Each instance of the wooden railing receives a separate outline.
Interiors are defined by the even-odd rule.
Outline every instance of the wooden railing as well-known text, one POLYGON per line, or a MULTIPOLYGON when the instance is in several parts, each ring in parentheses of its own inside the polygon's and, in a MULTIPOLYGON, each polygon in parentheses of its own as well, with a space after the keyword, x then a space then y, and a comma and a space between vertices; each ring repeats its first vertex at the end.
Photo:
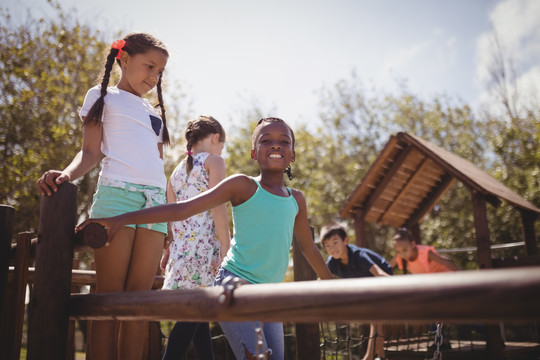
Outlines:
MULTIPOLYGON (((66 359, 68 321, 72 319, 102 320, 106 319, 139 320, 244 321, 249 320, 296 322, 307 326, 297 331, 298 342, 303 341, 302 336, 311 336, 313 346, 307 348, 298 346, 298 359, 318 358, 309 350, 318 347, 318 335, 311 324, 327 321, 386 321, 396 323, 423 323, 433 321, 443 321, 451 323, 481 323, 494 324, 504 321, 527 322, 540 320, 540 267, 529 267, 513 269, 496 269, 387 278, 292 282, 275 284, 243 285, 230 290, 222 286, 204 289, 176 291, 155 291, 105 294, 70 294, 71 278, 89 274, 76 275, 71 272, 74 242, 76 186, 64 183, 53 197, 43 197, 34 272, 32 273, 33 287, 30 298, 27 359, 66 359)), ((302 278, 309 279, 315 276, 304 267, 302 278)), ((294 257, 295 262, 302 258, 296 250, 294 257)), ((496 359, 502 356, 492 352, 491 358, 496 359)), ((2 297, 6 306, 4 286, 2 297)), ((2 243, 8 240, 2 234, 2 243)))

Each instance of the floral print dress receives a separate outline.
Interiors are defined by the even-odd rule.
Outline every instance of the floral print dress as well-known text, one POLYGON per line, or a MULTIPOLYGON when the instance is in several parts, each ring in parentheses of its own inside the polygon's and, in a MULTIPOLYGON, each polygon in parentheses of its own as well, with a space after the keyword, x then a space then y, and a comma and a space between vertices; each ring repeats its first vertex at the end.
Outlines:
MULTIPOLYGON (((220 244, 217 238, 213 218, 209 210, 182 221, 174 222, 172 226, 173 236, 173 241, 170 246, 170 255, 166 267, 163 289, 189 289, 212 286, 219 266, 220 244)), ((209 189, 209 175, 204 166, 205 161, 211 153, 204 152, 193 155, 193 168, 189 174, 186 173, 186 158, 181 161, 171 175, 170 182, 175 194, 176 201, 187 200, 209 189)))

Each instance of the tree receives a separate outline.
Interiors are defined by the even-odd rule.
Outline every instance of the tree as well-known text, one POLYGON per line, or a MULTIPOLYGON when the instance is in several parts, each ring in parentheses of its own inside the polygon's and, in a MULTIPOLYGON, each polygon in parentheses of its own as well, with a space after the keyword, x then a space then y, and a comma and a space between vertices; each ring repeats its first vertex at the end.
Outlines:
MULTIPOLYGON (((325 203, 332 204, 328 214, 337 212, 348 196, 353 192, 392 134, 402 131, 414 134, 471 161, 480 167, 484 167, 486 142, 482 133, 482 126, 467 105, 441 95, 427 101, 411 93, 403 84, 399 95, 369 92, 353 72, 351 79, 339 81, 333 88, 321 90, 321 116, 323 124, 319 131, 322 141, 319 146, 310 146, 310 152, 327 149, 324 154, 317 153, 315 162, 320 170, 327 174, 324 181, 324 188, 320 185, 313 189, 312 199, 322 198, 325 203)), ((474 245, 474 229, 470 193, 463 185, 458 183, 441 200, 438 205, 421 224, 422 238, 424 242, 443 248, 469 246, 474 245)), ((396 230, 367 223, 367 238, 369 247, 389 257, 392 252, 389 240, 396 230)), ((465 256, 457 261, 463 264, 470 260, 465 256)), ((320 175, 310 175, 310 179, 320 175)), ((327 221, 329 217, 319 219, 327 221)), ((317 211, 323 208, 318 205, 317 211)), ((352 220, 347 220, 350 226, 352 220)))
MULTIPOLYGON (((488 91, 490 95, 490 106, 485 106, 483 113, 489 145, 494 155, 493 166, 493 176, 537 207, 540 207, 540 111, 538 95, 534 90, 519 87, 512 59, 505 54, 503 47, 496 34, 493 38, 493 51, 489 72, 492 81, 488 86, 488 91)), ((504 203, 496 209, 490 208, 490 226, 493 242, 501 243, 523 240, 520 214, 510 205, 504 203)), ((508 252, 511 255, 523 254, 523 250, 518 249, 508 252)), ((536 234, 540 233, 540 222, 536 221, 536 234)))
MULTIPOLYGON (((81 146, 82 123, 78 115, 78 108, 82 103, 87 89, 94 85, 101 69, 102 52, 104 48, 100 33, 79 23, 56 4, 55 10, 56 16, 54 20, 35 18, 28 11, 26 22, 19 25, 15 24, 8 10, 1 9, 2 24, 0 28, 0 108, 3 124, 0 130, 0 151, 3 155, 0 170, 0 202, 16 207, 16 222, 15 232, 37 228, 40 197, 34 185, 39 176, 47 169, 65 167, 81 146)), ((79 199, 87 198, 89 191, 88 180, 79 182, 79 199)))
MULTIPOLYGON (((49 18, 36 18, 29 11, 24 22, 17 24, 7 9, 0 9, 1 22, 0 29, 0 110, 2 114, 2 126, 0 130, 0 151, 2 155, 0 167, 0 202, 16 207, 15 233, 36 229, 38 224, 40 196, 34 185, 40 175, 48 169, 64 169, 80 149, 82 141, 82 124, 78 112, 87 90, 100 82, 103 64, 110 41, 103 41, 104 36, 99 31, 78 22, 76 12, 65 13, 58 4, 50 2, 55 14, 49 18)), ((185 95, 177 82, 168 83, 165 75, 164 91, 166 98, 168 126, 171 133, 171 147, 166 148, 166 168, 169 174, 175 165, 186 116, 191 112, 185 95), (173 88, 172 95, 166 92, 173 88)), ((80 215, 84 218, 88 216, 99 170, 99 165, 76 182, 79 188, 78 201, 80 215)), ((116 71, 111 79, 113 85, 120 76, 116 71)), ((153 91, 149 96, 152 103, 156 103, 153 91)))

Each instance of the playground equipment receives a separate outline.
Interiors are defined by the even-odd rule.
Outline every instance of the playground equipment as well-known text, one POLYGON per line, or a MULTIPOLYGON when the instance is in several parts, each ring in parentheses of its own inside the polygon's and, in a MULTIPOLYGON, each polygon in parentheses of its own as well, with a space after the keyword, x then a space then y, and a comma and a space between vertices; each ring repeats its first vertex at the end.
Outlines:
MULTIPOLYGON (((76 216, 76 186, 65 182, 54 196, 42 198, 40 223, 36 246, 35 268, 32 278, 32 289, 30 293, 27 359, 67 359, 69 321, 75 319, 100 320, 104 319, 187 320, 201 321, 236 320, 285 321, 297 323, 297 359, 320 359, 318 323, 326 321, 385 321, 397 323, 421 323, 441 321, 449 322, 497 324, 501 321, 528 322, 539 320, 540 270, 537 266, 512 269, 491 269, 443 274, 435 274, 379 279, 351 279, 237 286, 232 292, 222 287, 180 291, 155 291, 107 294, 71 294, 73 250, 78 237, 74 235, 76 216)), ((6 244, 11 242, 9 225, 14 215, 9 209, 4 209, 7 214, 0 222, 2 271, 2 314, 19 313, 21 302, 6 301, 7 273, 6 244)), ((26 286, 29 276, 27 264, 14 268, 14 277, 26 286)), ((20 332, 9 326, 3 327, 1 341, 20 338, 20 332)), ((30 236, 20 233, 16 255, 23 254, 22 248, 31 246, 30 236)), ((298 270, 298 280, 304 280, 312 275, 307 269, 298 270)), ((500 353, 489 353, 490 359, 503 359, 504 350, 500 353)), ((295 267, 300 266, 301 256, 297 251, 294 255, 295 267)), ((11 298, 22 289, 17 285, 18 290, 9 293, 11 298)), ((12 349, 10 358, 15 358, 17 349, 12 349)), ((6 349, 13 345, 4 343, 6 349)))

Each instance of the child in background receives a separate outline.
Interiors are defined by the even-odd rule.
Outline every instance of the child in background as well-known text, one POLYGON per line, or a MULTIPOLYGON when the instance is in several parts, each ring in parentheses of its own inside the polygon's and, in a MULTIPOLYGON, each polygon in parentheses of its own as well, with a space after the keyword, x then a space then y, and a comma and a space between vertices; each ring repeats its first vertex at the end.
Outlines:
MULTIPOLYGON (((72 181, 82 176, 98 164, 104 154, 97 190, 94 196, 90 217, 109 217, 165 203, 166 176, 164 172, 163 143, 168 144, 169 140, 161 89, 162 76, 168 59, 168 52, 163 43, 150 35, 143 33, 132 33, 113 43, 107 57, 104 74, 101 83, 88 91, 80 112, 83 123, 83 148, 63 171, 49 170, 41 176, 36 185, 43 195, 51 195, 62 182, 72 181), (160 111, 159 115, 143 96, 151 91, 156 86, 160 111), (108 88, 110 75, 115 62, 121 67, 121 78, 116 86, 108 88)), ((113 234, 109 246, 94 250, 97 293, 147 290, 151 289, 162 251, 167 228, 165 223, 149 222, 138 225, 122 226, 113 234)), ((147 326, 145 321, 122 321, 116 334, 114 321, 92 321, 89 341, 89 354, 94 359, 141 359, 144 346, 147 326)))
MULTIPOLYGON (((79 225, 76 230, 79 231, 91 222, 96 222, 106 227, 112 237, 124 224, 182 220, 230 201, 233 207, 234 233, 230 248, 219 270, 215 285, 220 285, 227 276, 239 277, 243 283, 271 283, 283 281, 289 260, 289 252, 293 236, 297 239, 302 252, 320 279, 332 279, 332 275, 326 266, 322 256, 313 241, 307 217, 306 201, 302 192, 285 186, 283 172, 291 176, 290 163, 295 160, 294 143, 295 139, 293 131, 283 120, 276 118, 264 118, 259 121, 253 133, 251 158, 258 162, 261 172, 257 178, 239 174, 228 177, 210 190, 188 200, 122 215, 107 219, 90 219, 79 225)), ((258 335, 255 329, 262 326, 258 320, 248 322, 224 322, 220 323, 237 359, 251 359, 256 355, 258 335)), ((282 323, 265 323, 262 327, 263 356, 271 356, 272 360, 282 360, 284 356, 284 340, 282 323)))
POLYGON ((439 255, 433 246, 416 244, 407 230, 403 228, 398 230, 392 239, 396 254, 390 262, 393 268, 397 265, 399 269, 407 271, 413 274, 426 273, 446 272, 459 270, 459 267, 447 259, 439 255), (407 261, 405 266, 403 260, 407 261))
MULTIPOLYGON (((222 204, 212 210, 203 212, 182 221, 172 222, 172 243, 164 249, 160 267, 165 274, 163 289, 173 290, 180 289, 190 289, 213 286, 218 268, 229 247, 230 240, 226 205, 222 204)), ((186 140, 187 156, 180 162, 171 175, 167 189, 167 203, 187 200, 213 187, 226 177, 225 162, 221 156, 225 141, 225 133, 220 123, 211 116, 200 116, 187 123, 184 135, 186 140)), ((209 324, 196 322, 177 322, 171 331, 163 359, 184 359, 188 347, 192 340, 199 359, 214 359, 209 324)))
MULTIPOLYGON (((433 246, 416 244, 408 230, 404 228, 398 230, 392 238, 393 244, 396 254, 390 262, 393 268, 397 265, 404 273, 409 272, 413 274, 447 272, 460 270, 459 267, 449 260, 439 255, 433 246)), ((443 336, 443 341, 439 350, 449 350, 451 347, 449 340, 443 336)), ((430 352, 435 349, 435 345, 429 347, 430 352)), ((433 325, 432 327, 433 331, 437 327, 433 325)))
MULTIPOLYGON (((321 231, 320 241, 330 256, 327 260, 327 266, 333 274, 341 278, 355 278, 385 276, 391 276, 393 273, 392 268, 388 262, 380 255, 366 248, 362 248, 355 245, 349 244, 349 240, 344 227, 335 223, 324 226, 321 231)), ((376 357, 384 357, 384 337, 382 324, 370 324, 370 333, 366 353, 363 360, 372 360, 376 357)))

